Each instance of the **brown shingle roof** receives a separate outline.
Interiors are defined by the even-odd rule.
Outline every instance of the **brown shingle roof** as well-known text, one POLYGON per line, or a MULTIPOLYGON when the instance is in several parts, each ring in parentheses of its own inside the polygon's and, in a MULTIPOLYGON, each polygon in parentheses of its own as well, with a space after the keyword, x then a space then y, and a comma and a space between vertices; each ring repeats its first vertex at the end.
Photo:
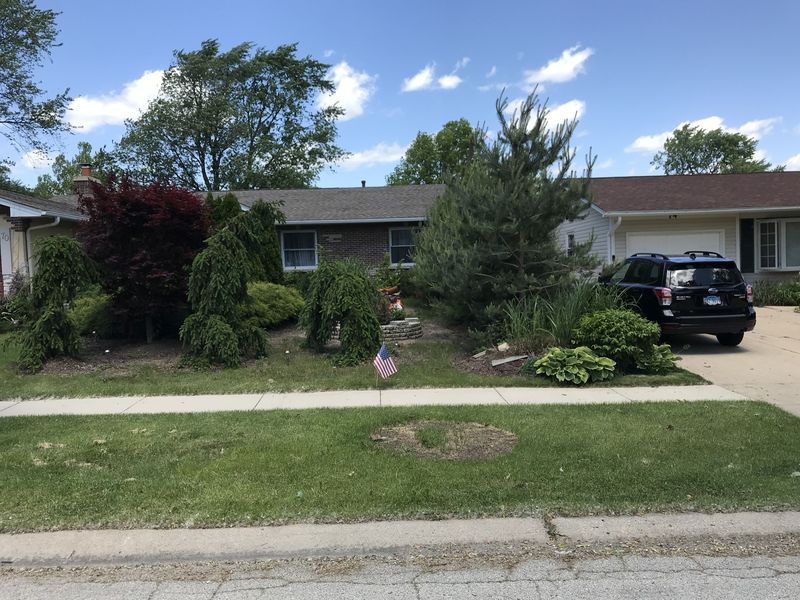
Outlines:
POLYGON ((45 212, 50 216, 60 216, 75 220, 81 220, 86 217, 79 210, 77 196, 58 196, 51 199, 47 200, 32 196, 11 191, 0 190, 0 197, 24 206, 45 212))
POLYGON ((369 220, 374 221, 395 221, 406 220, 410 221, 423 219, 437 197, 445 191, 445 185, 406 185, 357 188, 319 188, 288 190, 251 190, 234 192, 242 205, 249 206, 258 200, 283 202, 282 208, 288 223, 352 222, 369 220))
POLYGON ((800 207, 800 172, 784 172, 780 173, 760 173, 713 175, 672 175, 593 178, 591 182, 592 200, 595 205, 606 212, 670 211, 774 208, 800 207))

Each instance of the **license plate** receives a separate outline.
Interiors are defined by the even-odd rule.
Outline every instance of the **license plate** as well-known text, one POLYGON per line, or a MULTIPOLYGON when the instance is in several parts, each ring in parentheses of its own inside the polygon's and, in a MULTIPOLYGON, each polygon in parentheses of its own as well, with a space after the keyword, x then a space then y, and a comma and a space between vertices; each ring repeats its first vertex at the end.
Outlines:
POLYGON ((722 300, 720 296, 713 295, 711 296, 706 296, 703 301, 706 306, 718 306, 722 305, 722 300))

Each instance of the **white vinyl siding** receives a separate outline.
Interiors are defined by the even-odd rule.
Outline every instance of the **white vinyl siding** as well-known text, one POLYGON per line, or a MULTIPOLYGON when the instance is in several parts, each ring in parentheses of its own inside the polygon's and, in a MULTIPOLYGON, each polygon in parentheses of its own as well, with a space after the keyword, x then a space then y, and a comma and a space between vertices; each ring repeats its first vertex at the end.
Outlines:
MULTIPOLYGON (((668 216, 638 218, 630 217, 623 217, 622 223, 615 232, 615 254, 617 260, 623 260, 631 254, 627 245, 628 233, 638 234, 649 233, 659 236, 672 234, 678 236, 692 232, 700 234, 715 232, 721 232, 723 240, 723 253, 727 258, 738 259, 737 246, 738 241, 736 216, 698 217, 679 215, 671 220, 668 216)), ((693 250, 703 250, 707 248, 685 248, 684 251, 693 250)), ((702 239, 702 235, 695 239, 702 239)))
POLYGON ((608 259, 608 234, 609 230, 608 219, 591 207, 583 219, 577 219, 573 221, 565 221, 558 228, 556 234, 564 251, 569 250, 569 236, 574 235, 574 245, 582 245, 593 239, 591 255, 602 263, 606 263, 608 259))

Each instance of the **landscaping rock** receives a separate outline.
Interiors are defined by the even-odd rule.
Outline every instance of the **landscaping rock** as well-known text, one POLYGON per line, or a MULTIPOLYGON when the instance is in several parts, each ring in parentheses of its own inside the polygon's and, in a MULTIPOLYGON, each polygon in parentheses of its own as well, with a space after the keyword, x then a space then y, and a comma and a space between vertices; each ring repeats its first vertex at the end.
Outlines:
POLYGON ((505 352, 509 350, 511 346, 506 342, 497 345, 497 350, 501 352, 505 352))

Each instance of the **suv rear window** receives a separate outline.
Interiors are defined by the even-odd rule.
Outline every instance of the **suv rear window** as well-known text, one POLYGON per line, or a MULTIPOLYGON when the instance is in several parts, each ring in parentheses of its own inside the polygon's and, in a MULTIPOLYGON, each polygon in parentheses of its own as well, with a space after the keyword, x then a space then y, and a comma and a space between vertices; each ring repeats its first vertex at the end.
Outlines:
POLYGON ((691 265, 671 265, 667 273, 667 286, 671 288, 690 287, 704 287, 729 284, 737 284, 743 281, 741 274, 737 267, 732 264, 693 264, 691 265))

